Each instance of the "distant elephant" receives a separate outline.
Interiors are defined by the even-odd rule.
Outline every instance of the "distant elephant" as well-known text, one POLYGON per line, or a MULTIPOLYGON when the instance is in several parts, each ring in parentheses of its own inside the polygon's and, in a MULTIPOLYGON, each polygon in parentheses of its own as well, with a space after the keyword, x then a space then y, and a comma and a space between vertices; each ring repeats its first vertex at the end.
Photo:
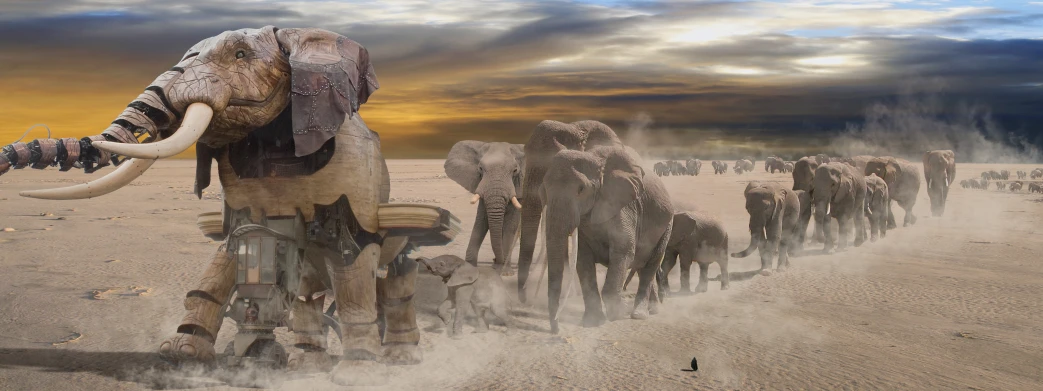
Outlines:
MULTIPOLYGON (((816 158, 812 157, 803 157, 796 162, 792 171, 793 183, 792 190, 801 190, 806 192, 810 195, 816 171, 819 165, 816 158)), ((822 227, 816 222, 815 229, 812 239, 817 242, 822 242, 824 239, 822 227)))
POLYGON ((1012 183, 1009 186, 1011 192, 1017 192, 1021 191, 1023 187, 1023 183, 1020 181, 1016 181, 1012 183))
POLYGON ((869 220, 870 224, 870 242, 876 242, 878 238, 886 237, 888 209, 890 208, 890 198, 886 183, 883 179, 874 174, 865 177, 867 188, 865 202, 865 213, 869 220))
POLYGON ((1027 175, 1027 173, 1023 171, 1020 170, 1016 172, 1017 177, 1019 180, 1023 180, 1026 179, 1027 175))
POLYGON ((869 161, 875 158, 874 156, 866 155, 860 155, 849 158, 850 164, 857 168, 858 172, 864 172, 866 166, 869 161))
POLYGON ((961 187, 965 188, 965 189, 970 187, 970 183, 969 180, 963 180, 960 182, 961 186, 961 187))
POLYGON ((1043 193, 1043 186, 1037 183, 1029 183, 1028 189, 1030 193, 1043 193))
POLYGON ((463 318, 467 308, 471 308, 479 321, 475 333, 488 332, 488 324, 485 318, 487 312, 492 314, 504 322, 509 329, 514 321, 509 313, 511 302, 507 288, 496 269, 484 267, 476 267, 454 255, 442 255, 432 258, 419 257, 415 260, 422 264, 433 274, 442 278, 448 289, 447 297, 439 307, 437 311, 440 318, 448 326, 447 334, 454 339, 462 338, 463 318))
POLYGON ((1043 169, 1039 168, 1038 168, 1036 169, 1035 169, 1031 172, 1030 177, 1032 179, 1037 179, 1043 177, 1043 169))
POLYGON ((795 163, 790 161, 786 161, 785 163, 784 161, 783 172, 786 173, 791 173, 793 172, 795 167, 795 163))
POLYGON ((621 292, 626 272, 632 268, 638 270, 639 284, 630 318, 643 319, 656 312, 656 300, 648 300, 661 265, 669 238, 674 214, 670 197, 659 177, 644 174, 639 156, 631 147, 593 147, 585 151, 562 150, 553 157, 539 192, 547 207, 546 233, 548 272, 548 295, 551 331, 557 334, 562 277, 569 251, 567 243, 569 235, 577 235, 576 272, 580 282, 585 308, 582 324, 586 327, 596 327, 608 320, 622 319, 625 313, 621 292), (597 263, 608 267, 603 288, 598 292, 596 267, 597 263))
POLYGON ((733 169, 736 174, 741 174, 744 172, 743 167, 743 163, 742 165, 741 161, 737 161, 735 167, 734 165, 733 169))
POLYGON ((777 255, 777 271, 783 271, 789 266, 788 257, 797 250, 796 242, 799 238, 799 223, 800 207, 798 195, 794 191, 773 183, 750 182, 744 191, 747 211, 750 215, 749 224, 751 239, 750 245, 741 252, 731 254, 732 257, 745 258, 755 250, 759 251, 761 259, 761 274, 770 274, 772 263, 777 255))
POLYGON ((989 182, 987 179, 983 179, 978 182, 979 185, 977 189, 986 190, 988 189, 989 182))
POLYGON ((521 191, 521 180, 524 169, 524 145, 499 142, 488 143, 480 141, 466 140, 458 142, 452 147, 444 164, 444 169, 447 176, 469 192, 475 194, 470 203, 477 203, 477 212, 469 244, 466 251, 465 260, 473 266, 478 266, 478 253, 487 233, 491 235, 491 243, 494 256, 494 268, 509 272, 509 263, 520 224, 520 210, 522 206, 517 198, 521 191))
POLYGON ((831 162, 831 158, 828 155, 824 154, 819 154, 815 156, 816 161, 821 165, 822 164, 826 164, 831 162))
POLYGON ((658 162, 654 164, 654 171, 656 175, 661 176, 668 175, 668 169, 665 163, 661 162, 658 162))
POLYGON ((567 123, 549 120, 544 120, 536 126, 524 148, 525 159, 521 202, 525 206, 521 214, 521 230, 518 263, 518 286, 519 300, 524 303, 526 299, 524 289, 529 273, 545 202, 540 197, 540 188, 551 161, 562 147, 572 150, 583 150, 599 146, 623 145, 613 130, 603 123, 597 121, 589 120, 567 123))
POLYGON ((686 163, 686 171, 688 175, 697 176, 701 172, 702 161, 698 159, 689 159, 686 163))
POLYGON ((1001 170, 1000 173, 1000 179, 1003 180, 1009 180, 1010 174, 1011 173, 1007 170, 1001 170))
POLYGON ((676 176, 685 175, 686 173, 686 169, 684 165, 679 162, 675 160, 671 160, 668 164, 672 175, 676 176))
POLYGON ((981 176, 982 180, 986 180, 990 179, 990 175, 989 172, 985 171, 981 173, 981 176))
POLYGON ((935 150, 926 152, 923 157, 924 176, 927 183, 927 189, 931 204, 932 216, 937 217, 942 216, 944 212, 948 194, 950 187, 956 176, 955 157, 953 150, 935 150))
POLYGON ((714 160, 713 162, 712 160, 712 166, 714 169, 714 174, 725 174, 727 169, 727 164, 718 160, 714 160))
POLYGON ((772 155, 765 160, 765 170, 773 174, 777 171, 780 172, 785 172, 785 162, 781 159, 772 155))
POLYGON ((692 262, 696 262, 700 270, 698 283, 694 292, 706 292, 708 285, 708 268, 711 263, 717 263, 720 269, 721 290, 727 290, 729 286, 728 267, 728 235, 720 219, 708 212, 702 211, 674 213, 670 237, 662 265, 662 276, 659 289, 660 294, 666 297, 670 292, 668 276, 680 256, 680 277, 682 293, 690 293, 690 269, 692 262))
MULTIPOLYGON (((892 200, 898 203, 905 211, 904 226, 915 224, 917 219, 913 212, 913 208, 916 202, 920 187, 921 177, 918 167, 903 159, 898 159, 889 156, 873 158, 867 165, 863 175, 875 174, 885 180, 892 200)), ((888 229, 897 228, 894 217, 893 210, 889 210, 888 229)))
POLYGON ((989 179, 994 180, 1002 180, 1002 174, 999 172, 995 170, 990 170, 989 172, 988 170, 989 179))
POLYGON ((1007 188, 1007 184, 1003 182, 995 182, 996 186, 996 190, 999 191, 1005 190, 1007 188))
POLYGON ((744 170, 751 172, 752 172, 754 168, 756 163, 756 159, 754 157, 750 156, 746 156, 741 159, 742 160, 747 160, 750 162, 748 168, 744 166, 744 170))
POLYGON ((823 227, 827 227, 831 216, 837 220, 839 227, 839 243, 835 242, 831 229, 824 229, 825 241, 824 250, 828 253, 833 253, 835 245, 839 250, 844 250, 847 246, 853 220, 855 231, 854 245, 858 247, 865 242, 865 210, 866 184, 865 177, 856 168, 843 163, 828 163, 819 166, 816 171, 812 192, 816 222, 823 227))

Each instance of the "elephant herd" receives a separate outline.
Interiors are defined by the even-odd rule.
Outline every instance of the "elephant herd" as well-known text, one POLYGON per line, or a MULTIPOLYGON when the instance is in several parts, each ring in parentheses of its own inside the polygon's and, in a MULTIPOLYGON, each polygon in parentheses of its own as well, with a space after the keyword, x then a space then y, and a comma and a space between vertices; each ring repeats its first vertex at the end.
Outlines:
MULTIPOLYGON (((525 145, 500 142, 461 141, 452 147, 444 166, 447 176, 472 194, 471 203, 477 205, 476 218, 465 256, 466 263, 478 267, 478 251, 487 234, 492 235, 493 269, 505 276, 514 275, 509 266, 515 239, 520 241, 517 269, 518 299, 523 302, 539 231, 544 231, 548 292, 548 316, 551 333, 557 333, 566 266, 574 264, 584 302, 583 327, 594 327, 626 317, 642 320, 658 312, 658 303, 671 293, 667 276, 674 266, 681 266, 681 291, 691 292, 689 273, 692 262, 699 264, 700 274, 695 292, 707 291, 707 266, 716 262, 721 269, 721 288, 728 289, 728 256, 742 258, 759 251, 762 263, 760 273, 769 275, 776 256, 780 272, 788 266, 788 258, 802 253, 811 219, 815 220, 813 241, 823 243, 826 254, 847 247, 852 238, 856 247, 885 236, 887 230, 898 228, 891 208, 892 200, 905 210, 903 227, 917 222, 912 210, 921 185, 921 170, 909 161, 893 157, 860 156, 844 159, 818 155, 787 162, 773 156, 764 162, 767 172, 790 172, 794 180, 791 188, 772 183, 750 182, 744 191, 751 239, 746 250, 729 254, 727 233, 719 218, 710 212, 675 210, 660 176, 698 175, 702 163, 697 159, 654 163, 654 175, 646 175, 640 153, 623 143, 612 129, 599 121, 562 122, 546 120, 538 124, 525 145), (633 276, 638 275, 638 288, 632 306, 626 307, 621 295, 633 276), (608 267, 603 286, 599 288, 595 265, 608 267), (834 218, 839 225, 839 239, 827 228, 834 218)), ((951 150, 926 152, 923 159, 923 172, 935 217, 943 214, 949 186, 955 175, 955 156, 951 150)), ((736 161, 737 172, 752 171, 754 159, 744 158, 736 161)), ((726 171, 727 163, 712 161, 716 175, 726 171)))
MULTIPOLYGON (((692 158, 687 160, 683 163, 676 160, 671 160, 654 163, 656 164, 652 167, 657 176, 678 176, 685 175, 692 176, 699 175, 702 164, 701 160, 692 158)), ((790 173, 793 171, 795 162, 789 161, 785 161, 776 156, 770 156, 765 161, 765 171, 772 173, 790 173)), ((732 167, 736 174, 741 174, 745 172, 752 172, 756 161, 754 157, 745 157, 736 161, 732 167)), ((728 164, 719 160, 712 160, 711 165, 714 169, 714 174, 725 174, 728 168, 728 164)))
MULTIPOLYGON (((974 178, 963 180, 960 183, 963 188, 987 190, 990 184, 995 184, 995 190, 1000 191, 1008 190, 1012 192, 1019 192, 1025 189, 1025 181, 1027 177, 1036 180, 1043 178, 1043 168, 1036 168, 1030 174, 1020 170, 1015 172, 1017 180, 1010 181, 1010 171, 1006 170, 997 171, 993 170, 982 172, 980 180, 974 178)), ((1043 184, 1036 182, 1029 182, 1027 189, 1029 193, 1043 193, 1043 184)))

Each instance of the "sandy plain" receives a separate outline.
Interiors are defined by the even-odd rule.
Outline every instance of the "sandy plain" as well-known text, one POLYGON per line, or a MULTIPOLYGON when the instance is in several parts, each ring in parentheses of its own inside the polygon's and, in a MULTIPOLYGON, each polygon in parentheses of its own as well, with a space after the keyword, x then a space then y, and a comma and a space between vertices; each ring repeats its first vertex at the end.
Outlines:
MULTIPOLYGON (((945 217, 931 218, 926 191, 921 191, 915 211, 919 223, 892 231, 885 239, 832 255, 810 255, 791 259, 792 268, 784 273, 735 280, 726 292, 713 280, 708 293, 667 299, 659 314, 646 321, 620 320, 594 329, 579 326, 583 305, 577 290, 562 313, 562 334, 547 335, 546 292, 534 292, 533 304, 514 308, 517 319, 530 327, 508 331, 494 323, 491 332, 450 340, 434 310, 447 293, 440 280, 422 270, 417 283, 418 318, 425 360, 418 366, 389 367, 389 390, 527 390, 532 389, 703 390, 1034 390, 1043 389, 1043 245, 1039 235, 1043 195, 967 189, 953 187, 945 217), (699 371, 685 372, 693 355, 699 359, 699 371)), ((165 370, 154 353, 160 342, 172 335, 183 314, 183 295, 194 288, 218 243, 210 242, 195 228, 196 214, 220 210, 220 189, 216 177, 201 201, 192 194, 193 160, 161 161, 130 186, 101 198, 78 201, 46 201, 19 197, 17 191, 77 184, 111 170, 95 173, 19 170, 0 176, 0 228, 15 228, 0 237, 0 390, 209 389, 227 389, 228 372, 187 373, 165 370)), ((791 182, 790 174, 767 174, 761 164, 753 173, 713 175, 708 163, 700 176, 662 177, 676 203, 716 212, 727 225, 732 252, 750 243, 741 191, 749 180, 791 182)), ((467 192, 444 176, 441 160, 389 160, 393 201, 430 203, 450 210, 463 221, 464 231, 448 247, 424 247, 415 255, 464 254, 475 214, 467 192)), ((325 374, 272 374, 271 389, 343 389, 326 381, 325 374)), ((958 164, 957 182, 991 168, 1030 171, 1035 166, 958 164)), ((730 268, 739 278, 758 268, 758 256, 730 260, 730 268)), ((234 333, 234 322, 226 319, 217 343, 219 353, 234 333)), ((492 254, 487 240, 480 256, 488 264, 492 254)), ((279 341, 291 346, 289 334, 279 331, 279 341)), ((669 278, 677 290, 678 269, 669 278)), ((340 353, 335 337, 330 352, 340 353)))

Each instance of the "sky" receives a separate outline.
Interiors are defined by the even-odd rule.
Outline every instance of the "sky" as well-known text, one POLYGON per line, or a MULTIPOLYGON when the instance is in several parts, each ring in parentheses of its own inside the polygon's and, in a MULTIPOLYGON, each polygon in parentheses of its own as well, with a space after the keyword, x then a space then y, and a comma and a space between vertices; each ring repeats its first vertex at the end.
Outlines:
MULTIPOLYGON (((952 0, 716 1, 482 1, 374 0, 370 1, 134 0, 0 0, 0 145, 15 141, 33 124, 46 123, 54 137, 78 137, 100 133, 155 77, 175 64, 192 44, 223 31, 266 26, 327 28, 356 41, 368 48, 381 87, 359 111, 372 129, 381 135, 384 155, 390 158, 443 158, 453 143, 464 139, 524 143, 540 120, 602 120, 641 150, 656 156, 727 157, 736 154, 801 154, 826 150, 849 155, 895 147, 913 150, 954 148, 965 157, 993 159, 980 151, 986 143, 998 154, 1027 152, 1034 159, 1043 143, 1043 1, 952 0)), ((46 135, 42 128, 35 128, 25 140, 46 135)))

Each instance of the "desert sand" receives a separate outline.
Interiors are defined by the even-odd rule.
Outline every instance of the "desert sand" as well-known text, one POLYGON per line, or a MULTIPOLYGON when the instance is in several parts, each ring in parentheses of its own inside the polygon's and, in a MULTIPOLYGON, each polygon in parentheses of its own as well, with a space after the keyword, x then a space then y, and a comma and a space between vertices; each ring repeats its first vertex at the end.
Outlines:
MULTIPOLYGON (((794 389, 863 390, 1043 390, 1043 241, 1039 236, 1043 195, 967 189, 955 185, 944 217, 931 218, 927 193, 922 187, 915 210, 917 225, 890 231, 886 238, 832 255, 810 255, 791 259, 792 268, 783 273, 734 280, 727 292, 711 280, 709 293, 668 298, 658 314, 645 321, 621 320, 596 328, 581 328, 582 303, 577 288, 562 314, 562 334, 547 334, 546 292, 536 292, 529 306, 516 306, 514 315, 528 327, 507 331, 496 323, 488 334, 467 334, 463 340, 448 339, 434 309, 447 293, 440 280, 422 270, 418 279, 417 308, 425 360, 421 365, 390 367, 389 390, 528 390, 533 389, 692 390, 789 390, 794 389), (699 371, 684 371, 693 357, 698 357, 699 371)), ((154 353, 160 342, 172 335, 183 314, 183 297, 196 285, 218 244, 208 240, 195 228, 196 214, 220 210, 220 189, 216 177, 201 201, 192 194, 194 160, 162 161, 129 186, 102 198, 78 201, 34 200, 18 196, 18 191, 76 184, 113 170, 109 167, 96 174, 23 169, 0 176, 0 228, 14 228, 0 233, 0 390, 103 390, 154 388, 225 389, 226 372, 188 373, 166 371, 154 353)), ((662 177, 676 204, 717 212, 728 227, 731 251, 744 248, 750 241, 742 192, 748 180, 791 182, 790 174, 765 174, 761 161, 753 173, 713 175, 708 161, 701 176, 662 177)), ((393 201, 430 203, 450 210, 463 221, 464 231, 448 247, 425 247, 414 255, 464 254, 475 214, 466 191, 444 176, 441 160, 389 160, 393 201)), ((327 382, 325 374, 273 374, 272 389, 344 389, 327 382)), ((1029 171, 1035 166, 958 164, 957 183, 990 168, 1029 171)), ((759 268, 759 256, 730 260, 730 270, 740 278, 759 268)), ((226 319, 217 343, 219 353, 234 333, 234 324, 226 319)), ((493 256, 487 239, 480 257, 487 264, 493 256)), ((673 289, 680 287, 677 267, 670 277, 673 289)), ((279 340, 290 347, 290 336, 280 330, 279 340)), ((339 355, 339 345, 333 337, 330 351, 339 355)), ((898 222, 905 213, 895 205, 898 222)), ((512 290, 517 277, 507 277, 512 290)))

